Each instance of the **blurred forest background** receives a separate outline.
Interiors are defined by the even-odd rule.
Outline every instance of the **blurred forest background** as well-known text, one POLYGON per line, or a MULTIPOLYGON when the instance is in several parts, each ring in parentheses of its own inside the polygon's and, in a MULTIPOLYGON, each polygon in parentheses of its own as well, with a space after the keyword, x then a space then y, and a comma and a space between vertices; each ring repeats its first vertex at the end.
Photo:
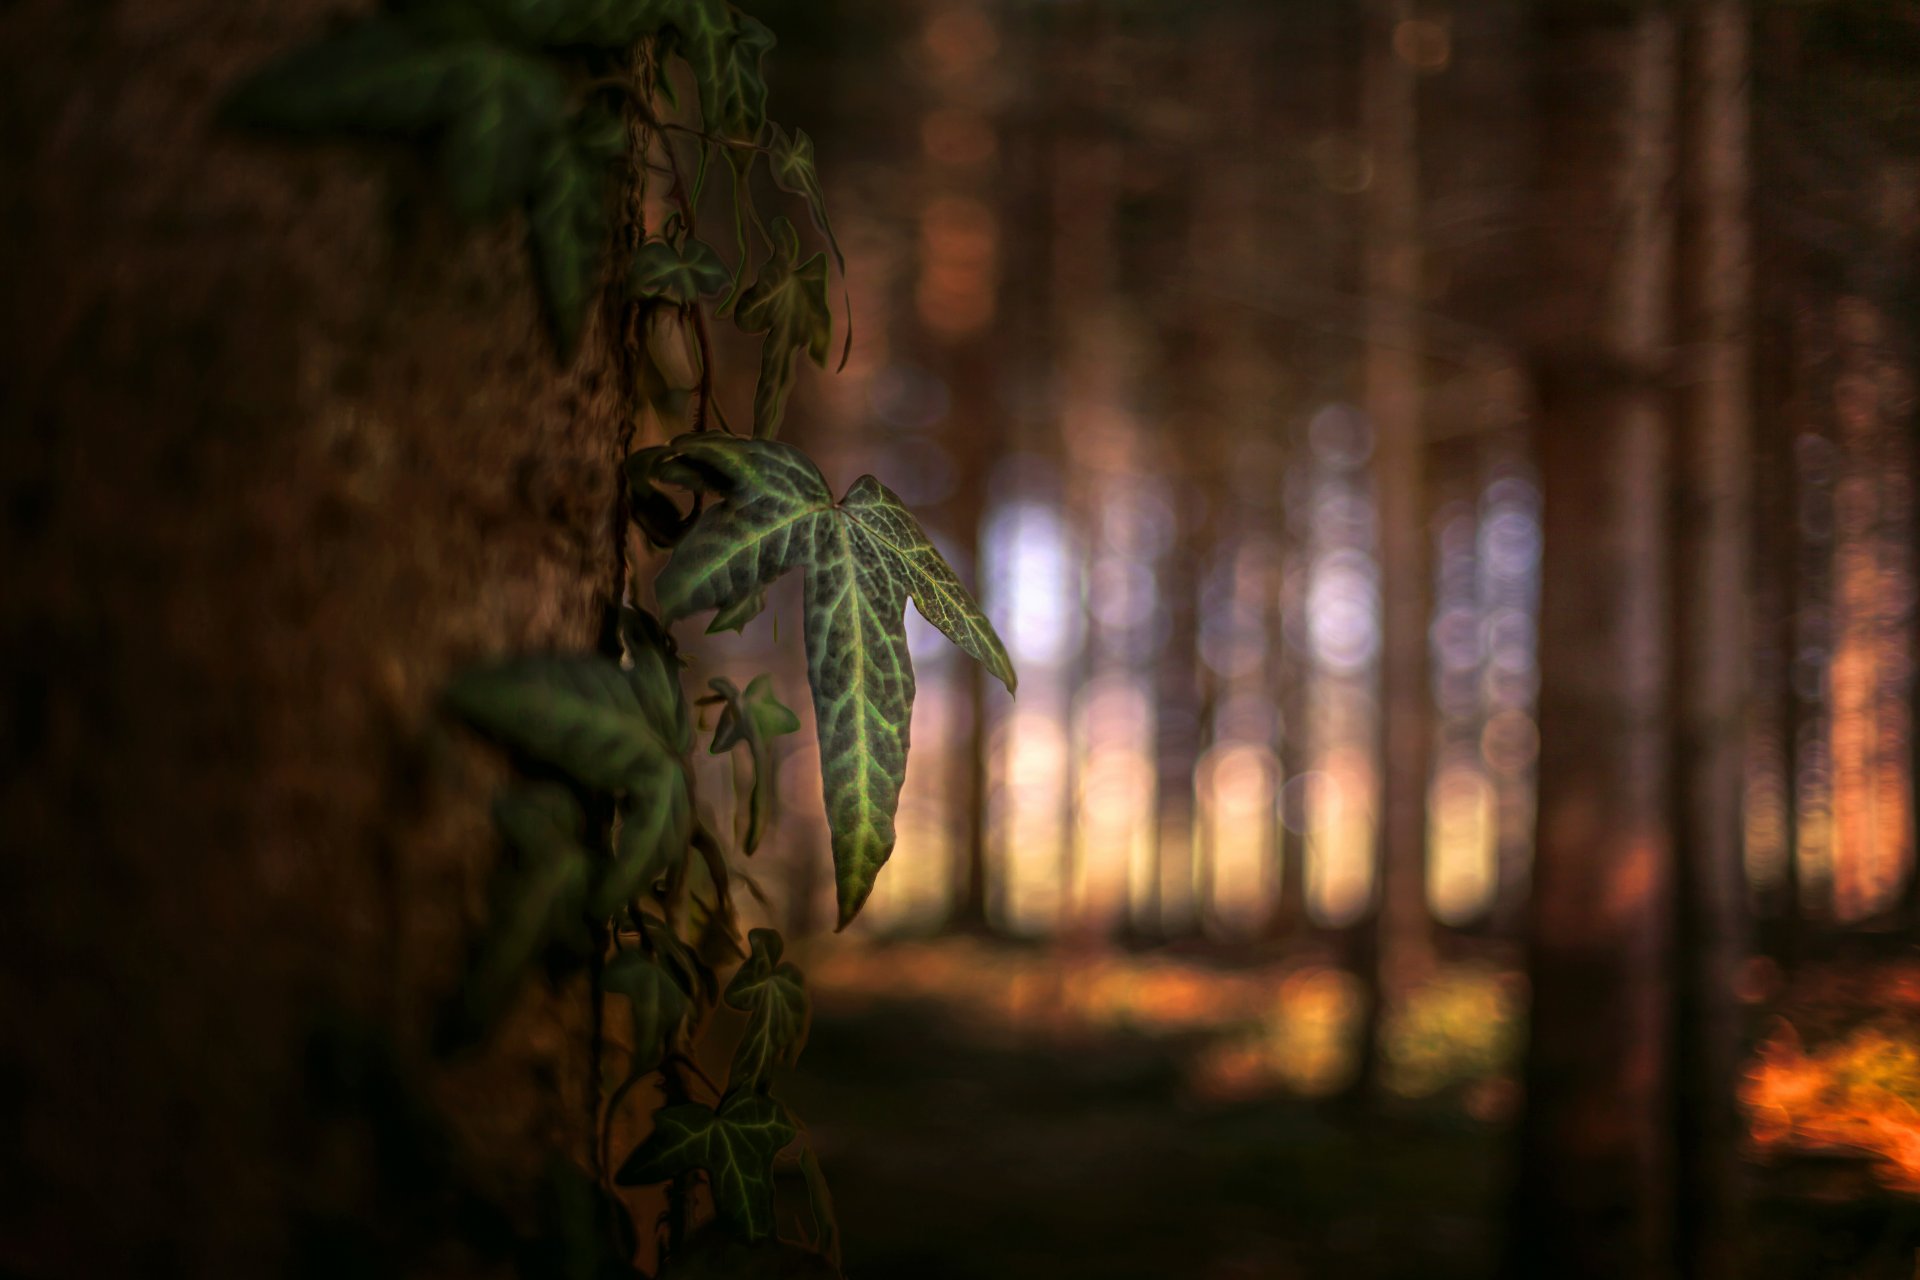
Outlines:
MULTIPOLYGON (((811 728, 788 742, 781 821, 750 871, 816 987, 813 1043, 790 1085, 832 1180, 852 1277, 1911 1277, 1920 1261, 1920 878, 1913 803, 1920 340, 1920 6, 1905 0, 1190 0, 759 0, 782 115, 812 132, 848 268, 856 340, 839 376, 803 374, 791 431, 839 485, 872 470, 918 512, 1000 627, 1022 676, 1016 701, 922 626, 914 644, 920 689, 898 849, 857 925, 835 937, 811 728)), ((318 1009, 348 1007, 395 1032, 445 984, 491 857, 472 804, 485 770, 431 726, 431 693, 455 657, 594 634, 604 590, 605 455, 620 405, 605 332, 571 374, 552 373, 509 240, 450 231, 380 164, 213 139, 210 104, 236 73, 324 22, 332 5, 17 3, 0 10, 6 523, 0 1076, 0 1273, 266 1275, 313 1220, 379 1212, 375 1160, 308 1099, 302 1046, 318 1009)), ((469 1143, 508 1170, 577 1111, 578 1020, 530 1009, 510 1049, 430 1082, 469 1143)), ((798 594, 790 581, 755 627, 700 649, 713 673, 767 669, 797 691, 798 594)), ((736 357, 722 399, 745 405, 753 369, 736 357)))

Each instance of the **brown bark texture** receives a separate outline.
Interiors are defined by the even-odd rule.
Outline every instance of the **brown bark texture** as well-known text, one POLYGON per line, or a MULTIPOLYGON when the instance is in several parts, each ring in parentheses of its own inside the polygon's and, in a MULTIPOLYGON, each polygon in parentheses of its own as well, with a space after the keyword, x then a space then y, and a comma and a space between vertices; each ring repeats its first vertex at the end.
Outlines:
POLYGON ((1536 172, 1533 263, 1540 286, 1529 335, 1536 377, 1535 447, 1541 474, 1543 522, 1539 798, 1529 963, 1532 1002, 1509 1269, 1515 1277, 1656 1277, 1666 1273, 1668 1197, 1665 1136, 1668 905, 1672 872, 1665 808, 1665 555, 1666 379, 1671 273, 1676 23, 1663 8, 1567 7, 1538 5, 1537 98, 1542 126, 1536 172))
MULTIPOLYGON (((298 1224, 363 1211, 377 1191, 365 1134, 324 1117, 307 1088, 315 1028, 355 1020, 393 1042, 404 1073, 425 1062, 426 1029, 462 964, 495 856, 486 799, 498 766, 434 715, 436 689, 460 662, 513 649, 593 647, 613 578, 612 492, 624 418, 617 359, 601 318, 565 372, 543 333, 517 223, 475 233, 454 226, 429 197, 427 166, 401 151, 288 147, 228 133, 214 119, 220 93, 239 76, 324 28, 338 6, 313 0, 91 4, 23 0, 0 11, 0 351, 0 577, 0 902, 0 1189, 0 1271, 26 1276, 280 1275, 298 1249, 298 1224)), ((504 1189, 528 1185, 549 1150, 582 1149, 587 1113, 586 1000, 528 993, 496 1047, 448 1069, 420 1070, 426 1095, 454 1121, 455 1144, 504 1189)))

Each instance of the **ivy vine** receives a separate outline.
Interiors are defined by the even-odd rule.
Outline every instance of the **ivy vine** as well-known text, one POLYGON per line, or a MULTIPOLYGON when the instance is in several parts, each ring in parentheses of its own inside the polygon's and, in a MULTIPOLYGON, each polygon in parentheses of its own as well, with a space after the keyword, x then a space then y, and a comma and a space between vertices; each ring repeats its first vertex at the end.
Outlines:
POLYGON ((615 1188, 664 1184, 670 1210, 659 1225, 659 1254, 671 1270, 742 1274, 769 1248, 810 1251, 832 1275, 839 1241, 824 1180, 803 1128, 774 1093, 774 1071, 797 1060, 811 1016, 805 981, 771 928, 739 936, 731 854, 752 855, 775 817, 775 740, 800 728, 763 673, 744 686, 720 677, 690 701, 672 625, 711 610, 708 633, 750 625, 775 580, 796 569, 805 574, 804 639, 842 928, 857 915, 893 849, 915 687, 903 623, 907 603, 1013 690, 1014 669, 990 622, 912 515, 880 481, 866 475, 837 497, 804 452, 776 439, 804 356, 824 369, 833 339, 829 262, 845 278, 808 135, 769 121, 763 68, 774 34, 724 0, 396 0, 250 75, 226 102, 234 122, 283 134, 399 140, 430 156, 448 209, 472 224, 518 219, 558 358, 570 360, 596 303, 611 288, 635 307, 631 400, 679 414, 692 430, 629 455, 623 467, 624 510, 667 560, 654 582, 657 613, 627 599, 617 611, 618 652, 512 655, 458 674, 446 689, 445 707, 512 755, 521 776, 495 796, 493 817, 506 849, 488 922, 439 1038, 449 1050, 486 1037, 533 973, 586 970, 597 1001, 614 996, 628 1009, 625 1074, 596 1104, 592 1167, 560 1178, 569 1229, 537 1274, 632 1275, 636 1236, 615 1188), (726 318, 761 342, 750 437, 731 434, 715 394, 709 325, 726 318), (696 710, 714 713, 710 754, 742 753, 739 831, 722 836, 695 794, 696 710), (609 1149, 615 1118, 637 1085, 652 1078, 664 1097, 644 1141, 616 1161, 609 1149), (776 1245, 774 1169, 791 1159, 805 1184, 813 1230, 776 1245), (672 212, 653 227, 626 216, 624 262, 613 263, 617 205, 656 172, 666 176, 672 212), (723 1084, 707 1079, 693 1048, 722 1005, 746 1020, 723 1084), (696 234, 696 213, 716 165, 730 180, 733 261, 696 234), (802 206, 823 247, 808 255, 793 221, 754 194, 761 162, 773 190, 802 206))

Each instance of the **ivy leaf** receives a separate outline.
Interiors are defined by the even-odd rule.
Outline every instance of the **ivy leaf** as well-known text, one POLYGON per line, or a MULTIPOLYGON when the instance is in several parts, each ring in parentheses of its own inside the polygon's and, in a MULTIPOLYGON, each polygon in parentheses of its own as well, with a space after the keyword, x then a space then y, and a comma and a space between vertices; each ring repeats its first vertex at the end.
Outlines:
POLYGON ((992 626, 897 498, 871 476, 863 477, 836 503, 812 460, 792 446, 707 432, 675 440, 676 472, 721 499, 704 509, 655 583, 663 621, 669 624, 699 610, 733 606, 795 568, 806 568, 804 628, 842 928, 857 914, 895 843, 894 818, 904 777, 914 683, 902 616, 908 599, 956 645, 983 662, 1012 689, 1015 673, 992 626))
POLYGON ((602 990, 625 996, 630 1008, 632 1031, 632 1052, 630 1075, 636 1077, 656 1069, 664 1059, 690 1007, 687 993, 664 967, 635 950, 622 951, 606 967, 601 976, 602 990))
POLYGON ((456 213, 475 223, 499 217, 529 197, 541 170, 541 156, 566 136, 567 84, 556 68, 544 60, 491 49, 475 60, 475 75, 458 77, 455 101, 440 146, 440 160, 449 198, 456 213))
POLYGON ((582 810, 565 788, 554 784, 525 784, 502 791, 494 800, 494 822, 515 855, 515 864, 497 876, 488 926, 461 993, 459 1025, 452 1034, 458 1042, 493 1024, 509 1003, 523 976, 549 947, 559 947, 574 955, 585 955, 591 944, 583 910, 592 859, 580 841, 582 810))
POLYGON ((781 963, 783 940, 772 929, 758 928, 749 933, 750 954, 729 984, 723 997, 728 1006, 749 1014, 748 1024, 735 1052, 729 1084, 733 1088, 766 1088, 768 1071, 775 1065, 793 1065, 805 1043, 810 1010, 801 970, 790 963, 781 963))
POLYGON ((730 1092, 717 1110, 698 1104, 678 1104, 656 1112, 654 1130, 624 1162, 614 1181, 625 1186, 659 1184, 695 1168, 706 1172, 719 1216, 733 1231, 751 1240, 767 1237, 773 1229, 773 1160, 778 1151, 793 1140, 797 1132, 781 1105, 761 1093, 730 1092))
POLYGON ((754 403, 754 435, 767 438, 776 434, 795 379, 794 353, 803 347, 816 365, 825 367, 832 331, 825 255, 817 253, 800 264, 798 235, 786 218, 776 218, 770 226, 774 247, 757 280, 741 294, 735 314, 737 326, 749 334, 765 333, 754 403))
POLYGON ((609 164, 590 136, 577 127, 560 136, 541 156, 528 209, 529 246, 547 317, 562 358, 573 352, 590 306, 599 289, 609 228, 607 213, 609 164))
POLYGON ((772 32, 761 22, 733 8, 726 0, 672 0, 670 23, 678 36, 679 51, 694 72, 699 94, 703 125, 709 133, 742 140, 755 139, 765 121, 767 89, 761 67, 765 55, 776 43, 772 32))
POLYGON ((628 296, 638 301, 664 299, 678 306, 691 305, 701 297, 720 293, 730 281, 729 272, 711 247, 689 236, 678 248, 663 240, 649 240, 636 252, 630 267, 627 284, 628 296))
POLYGON ((619 611, 619 634, 631 683, 638 692, 640 705, 660 738, 671 746, 675 754, 683 754, 691 748, 693 731, 680 681, 681 662, 671 636, 652 613, 624 604, 619 611))
POLYGON ((839 367, 844 368, 851 349, 852 323, 850 297, 845 288, 846 266, 844 254, 832 228, 815 162, 813 140, 802 130, 796 129, 790 135, 778 124, 771 127, 769 142, 769 165, 775 185, 783 191, 800 196, 806 201, 812 222, 827 242, 843 284, 843 307, 845 314, 845 330, 839 367))
MULTIPOLYGON (((746 746, 752 763, 754 778, 749 794, 749 817, 743 848, 747 855, 757 851, 773 811, 776 780, 773 738, 799 731, 798 716, 774 697, 770 675, 755 676, 743 694, 730 680, 719 676, 708 681, 723 705, 710 748, 710 754, 721 755, 738 745, 746 746)), ((763 602, 765 593, 755 593, 748 602, 763 602)))
POLYGON ((518 658, 463 673, 449 685, 446 698, 451 709, 483 732, 597 790, 618 795, 675 762, 676 752, 663 740, 658 727, 673 712, 646 703, 658 696, 647 681, 599 656, 553 655, 518 658))

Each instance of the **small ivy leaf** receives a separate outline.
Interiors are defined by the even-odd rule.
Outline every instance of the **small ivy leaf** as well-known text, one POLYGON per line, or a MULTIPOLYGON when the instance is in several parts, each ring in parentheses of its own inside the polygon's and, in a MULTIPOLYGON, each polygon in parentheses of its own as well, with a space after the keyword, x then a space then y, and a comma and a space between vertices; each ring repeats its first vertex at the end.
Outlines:
POLYGON ((903 615, 908 600, 962 649, 983 662, 1012 689, 1015 675, 1000 640, 976 603, 895 496, 871 476, 861 478, 838 503, 808 456, 789 445, 706 432, 684 436, 673 442, 681 470, 721 499, 705 507, 655 583, 662 619, 667 625, 694 612, 736 604, 795 568, 806 568, 805 637, 842 928, 858 913, 895 843, 894 816, 904 778, 914 686, 903 615))
POLYGON ((673 0, 670 22, 678 36, 678 51, 695 73, 703 124, 708 132, 748 142, 757 136, 765 120, 767 89, 761 67, 765 55, 776 43, 772 32, 761 22, 733 8, 726 0, 673 0))
MULTIPOLYGON (((552 140, 538 163, 528 210, 529 244, 548 320, 562 358, 573 353, 592 301, 598 292, 609 228, 607 210, 610 167, 588 138, 584 146, 577 126, 552 140)), ((591 136, 593 118, 587 115, 585 128, 591 136)))
MULTIPOLYGON (((770 676, 763 674, 751 681, 744 694, 729 680, 718 676, 709 682, 723 705, 709 752, 718 756, 738 745, 747 747, 753 769, 753 780, 749 795, 749 819, 742 848, 749 855, 756 851, 768 826, 775 801, 776 770, 773 738, 799 731, 799 718, 774 697, 770 676)), ((755 593, 748 601, 764 601, 764 593, 755 593)))
POLYGON ((440 161, 454 212, 475 223, 497 218, 529 197, 540 169, 540 154, 564 136, 567 86, 557 69, 544 60, 499 50, 475 64, 476 75, 459 77, 458 95, 440 143, 440 161))
POLYGON ((803 263, 798 262, 799 245, 797 233, 785 218, 776 218, 770 227, 775 246, 756 281, 740 295, 735 314, 736 324, 748 334, 765 333, 754 403, 754 434, 765 439, 776 434, 795 379, 794 353, 803 347, 816 365, 826 366, 832 331, 825 255, 817 253, 803 263))
POLYGON ((766 600, 765 592, 757 592, 717 611, 707 630, 707 634, 712 635, 727 631, 743 632, 746 625, 764 611, 766 600))
POLYGON ((775 1065, 793 1065, 805 1043, 810 1012, 803 976, 795 965, 781 962, 782 940, 774 930, 759 927, 749 933, 750 954, 727 987, 723 998, 728 1006, 749 1014, 748 1024, 735 1052, 729 1084, 734 1089, 766 1089, 768 1072, 775 1065))
POLYGON ((687 993, 670 973, 658 963, 633 949, 616 955, 601 974, 602 989, 626 997, 630 1008, 632 1032, 630 1076, 636 1077, 655 1070, 665 1058, 690 1008, 687 993))
POLYGON ((800 1162, 816 1233, 814 1239, 822 1254, 837 1268, 841 1261, 840 1234, 832 1197, 817 1155, 810 1140, 803 1142, 800 1154, 800 1162))
POLYGON ((781 1106, 766 1095, 750 1092, 730 1092, 716 1110, 695 1103, 665 1107, 654 1115, 654 1130, 624 1162, 614 1181, 625 1186, 658 1184, 695 1168, 706 1172, 720 1219, 731 1230, 749 1240, 765 1238, 773 1231, 773 1160, 778 1151, 792 1141, 798 1132, 781 1106))
POLYGON ((619 611, 619 635, 630 680, 639 695, 640 704, 659 736, 673 747, 676 754, 684 754, 692 746, 693 728, 680 682, 682 664, 671 636, 652 613, 624 604, 619 611))
POLYGON ((633 917, 637 927, 654 953, 673 973, 683 988, 710 1004, 718 998, 718 979, 692 946, 688 945, 666 922, 649 912, 637 911, 633 917))
POLYGON ((828 216, 824 192, 816 169, 813 140, 802 130, 796 128, 790 136, 780 125, 771 126, 768 145, 769 165, 776 187, 805 199, 812 223, 827 242, 842 283, 845 329, 839 367, 844 368, 850 354, 852 338, 852 320, 850 296, 846 287, 846 261, 828 216))
POLYGON ((643 685, 612 661, 596 656, 553 655, 519 658, 465 672, 451 683, 445 696, 450 709, 489 736, 565 773, 584 786, 616 795, 674 763, 677 752, 660 736, 658 708, 650 710, 643 701, 643 685))
POLYGON ((309 134, 352 133, 412 137, 441 124, 450 114, 461 80, 469 76, 488 46, 481 42, 439 40, 391 19, 374 18, 279 57, 243 81, 227 97, 222 111, 237 123, 282 131, 309 134))
POLYGON ((627 285, 628 296, 638 301, 664 299, 678 306, 689 306, 704 296, 715 295, 725 289, 730 278, 728 271, 713 249, 700 240, 689 237, 677 247, 663 240, 648 240, 635 254, 629 270, 627 285))

